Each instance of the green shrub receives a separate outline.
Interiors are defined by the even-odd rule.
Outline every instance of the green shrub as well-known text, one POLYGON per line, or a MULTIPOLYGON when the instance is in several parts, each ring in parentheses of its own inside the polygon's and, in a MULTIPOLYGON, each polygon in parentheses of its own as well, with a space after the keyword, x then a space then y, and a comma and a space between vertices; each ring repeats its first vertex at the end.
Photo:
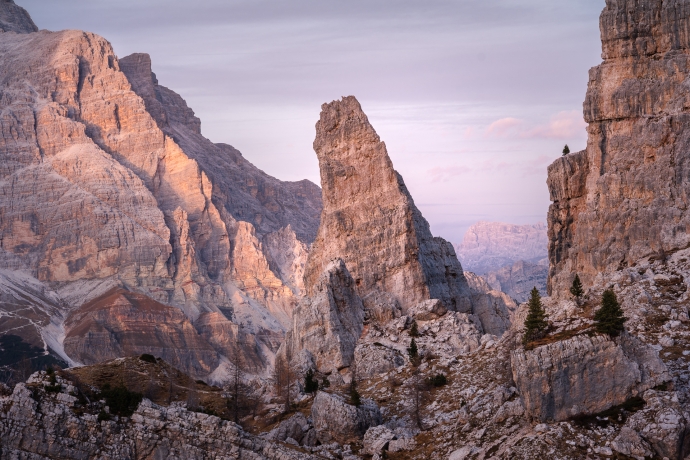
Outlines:
POLYGON ((305 393, 314 393, 318 390, 319 386, 318 381, 314 379, 314 371, 310 368, 305 375, 304 385, 304 389, 305 393))
POLYGON ((447 377, 443 374, 437 374, 427 379, 427 383, 431 386, 436 387, 441 387, 447 384, 447 377))
POLYGON ((612 337, 618 336, 624 329, 624 324, 627 320, 614 292, 610 288, 602 294, 602 307, 594 314, 595 327, 596 331, 600 333, 607 334, 612 337))
POLYGON ((563 156, 568 155, 570 152, 569 146, 566 144, 562 152, 563 156))
POLYGON ((143 398, 142 394, 130 391, 122 386, 114 388, 111 388, 108 383, 101 388, 101 394, 109 408, 111 414, 113 414, 128 417, 136 410, 143 398))

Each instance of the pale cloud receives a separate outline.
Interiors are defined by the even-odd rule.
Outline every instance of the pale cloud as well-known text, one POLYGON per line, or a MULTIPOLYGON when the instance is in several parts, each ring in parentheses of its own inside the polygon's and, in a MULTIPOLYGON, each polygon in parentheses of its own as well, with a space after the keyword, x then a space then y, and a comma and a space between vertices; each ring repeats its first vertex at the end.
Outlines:
POLYGON ((500 119, 494 122, 486 129, 486 137, 511 137, 520 134, 521 128, 525 125, 525 121, 515 118, 509 117, 500 119))
POLYGON ((552 117, 548 124, 543 125, 539 125, 521 135, 525 138, 534 138, 557 139, 565 140, 582 137, 585 133, 586 125, 582 113, 576 110, 571 111, 562 111, 552 117))

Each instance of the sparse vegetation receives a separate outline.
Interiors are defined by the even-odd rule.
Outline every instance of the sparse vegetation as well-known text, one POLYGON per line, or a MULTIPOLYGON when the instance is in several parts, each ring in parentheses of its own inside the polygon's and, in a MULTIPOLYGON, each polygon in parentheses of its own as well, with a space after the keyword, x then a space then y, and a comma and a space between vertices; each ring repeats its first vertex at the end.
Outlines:
POLYGON ((419 335, 418 326, 416 321, 413 321, 410 327, 409 334, 412 337, 418 337, 419 335))
POLYGON ((153 355, 149 354, 143 354, 138 358, 142 361, 155 364, 156 363, 156 359, 153 355))
POLYGON ((572 284, 570 288, 570 292, 575 299, 578 306, 581 304, 581 299, 584 294, 583 287, 579 275, 576 274, 572 284))
POLYGON ((142 393, 133 392, 122 386, 111 388, 110 384, 105 384, 101 389, 101 395, 106 402, 111 414, 113 414, 127 417, 131 416, 136 409, 143 398, 142 393))
POLYGON ((417 346, 414 338, 412 338, 410 345, 407 349, 407 352, 410 360, 413 364, 418 363, 419 359, 418 347, 417 346))
POLYGON ((627 320, 614 292, 610 288, 602 294, 602 307, 594 314, 595 327, 596 331, 614 337, 618 336, 624 329, 624 324, 627 320))
POLYGON ((524 331, 523 344, 527 345, 534 341, 543 338, 548 327, 547 315, 541 301, 541 297, 536 287, 534 287, 531 292, 529 303, 529 311, 525 321, 525 327, 524 331))
POLYGON ((311 394, 316 392, 319 388, 319 384, 317 380, 315 380, 314 376, 314 372, 311 368, 305 373, 304 384, 304 389, 305 393, 311 394))
POLYGON ((440 373, 435 375, 428 378, 427 377, 427 382, 429 386, 437 387, 441 387, 446 385, 448 381, 447 382, 447 378, 445 374, 440 373))
POLYGON ((563 149, 562 154, 564 156, 570 154, 570 149, 568 145, 566 144, 563 149))

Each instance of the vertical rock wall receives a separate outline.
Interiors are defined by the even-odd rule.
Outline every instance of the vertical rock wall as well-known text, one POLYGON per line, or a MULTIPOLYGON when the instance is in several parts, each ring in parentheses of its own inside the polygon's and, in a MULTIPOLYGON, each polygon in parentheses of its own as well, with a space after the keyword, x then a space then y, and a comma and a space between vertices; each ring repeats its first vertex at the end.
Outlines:
POLYGON ((548 185, 553 203, 549 212, 549 254, 551 266, 548 288, 553 296, 565 296, 575 273, 579 273, 586 288, 592 284, 597 273, 628 266, 647 256, 663 257, 667 253, 690 245, 688 203, 690 168, 690 89, 690 2, 653 0, 607 0, 600 22, 604 63, 590 70, 587 96, 584 105, 584 113, 588 126, 587 150, 557 160, 549 169, 548 185))

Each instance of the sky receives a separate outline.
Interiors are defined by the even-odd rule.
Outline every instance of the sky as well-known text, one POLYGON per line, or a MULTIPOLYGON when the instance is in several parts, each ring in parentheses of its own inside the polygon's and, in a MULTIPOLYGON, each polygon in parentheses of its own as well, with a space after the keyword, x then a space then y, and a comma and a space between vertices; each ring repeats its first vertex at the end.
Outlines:
POLYGON ((605 0, 185 0, 15 0, 29 11, 39 28, 52 30, 79 29, 94 32, 109 40, 120 58, 135 52, 150 53, 159 83, 179 93, 202 121, 202 133, 212 141, 231 144, 258 167, 281 180, 309 179, 319 184, 318 164, 312 145, 321 104, 349 95, 356 96, 387 148, 396 169, 402 174, 415 202, 430 223, 433 233, 458 244, 469 226, 480 220, 525 224, 545 222, 549 203, 545 168, 560 155, 566 142, 573 152, 586 148, 586 132, 582 112, 590 68, 601 63, 598 18, 605 0))

